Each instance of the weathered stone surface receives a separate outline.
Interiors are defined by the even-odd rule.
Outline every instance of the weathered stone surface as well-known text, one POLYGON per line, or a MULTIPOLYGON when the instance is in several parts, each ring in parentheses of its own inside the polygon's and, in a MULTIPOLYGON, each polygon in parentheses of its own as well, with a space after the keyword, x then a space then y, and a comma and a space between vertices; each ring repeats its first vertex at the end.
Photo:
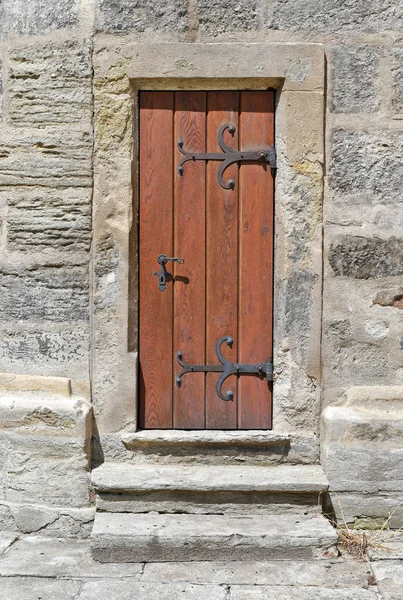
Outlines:
POLYGON ((268 597, 272 600, 380 600, 376 591, 372 591, 360 589, 347 589, 331 590, 324 588, 315 588, 317 589, 298 587, 294 588, 284 587, 261 587, 257 588, 250 586, 231 586, 231 600, 249 600, 253 597, 253 600, 267 600, 268 597))
POLYGON ((378 561, 392 561, 397 560, 401 561, 403 558, 403 532, 400 530, 388 530, 384 529, 379 537, 382 544, 382 547, 367 549, 368 556, 371 562, 378 561))
POLYGON ((69 128, 68 136, 64 130, 39 130, 22 133, 18 130, 18 137, 14 136, 8 141, 4 140, 0 144, 0 186, 37 185, 56 188, 75 187, 90 187, 92 182, 92 133, 90 124, 80 128, 73 125, 69 128))
POLYGON ((102 311, 105 319, 109 321, 116 318, 116 309, 119 304, 117 280, 118 280, 118 272, 120 260, 119 249, 116 239, 110 234, 101 237, 97 242, 94 255, 94 266, 95 280, 93 300, 95 310, 98 312, 102 311))
POLYGON ((262 560, 269 556, 273 559, 291 558, 308 559, 327 550, 335 544, 336 536, 335 530, 323 516, 305 517, 293 515, 231 515, 178 515, 144 514, 140 520, 136 514, 125 514, 97 513, 92 534, 92 553, 94 558, 102 562, 177 561, 183 559, 183 548, 186 547, 186 561, 215 560, 262 560))
POLYGON ((373 304, 377 304, 381 306, 389 306, 400 309, 403 309, 403 287, 398 286, 394 288, 384 289, 377 292, 373 301, 373 304))
MULTIPOLYGON (((45 436, 59 436, 65 438, 72 438, 76 437, 83 440, 83 446, 89 440, 91 420, 90 404, 84 399, 78 396, 64 394, 59 391, 33 389, 25 391, 21 390, 15 391, 6 388, 7 384, 3 385, 1 380, 0 385, 0 431, 10 431, 24 435, 45 436)), ((48 379, 52 381, 60 378, 33 377, 30 379, 48 379)), ((23 378, 23 375, 17 375, 16 378, 23 378)), ((6 375, 1 374, 2 381, 6 375)))
POLYGON ((363 563, 339 560, 330 562, 322 560, 318 561, 270 561, 237 562, 165 563, 146 563, 141 582, 161 581, 203 583, 254 585, 289 586, 306 586, 332 588, 366 587, 368 580, 368 567, 363 563))
MULTIPOLYGON (((403 509, 401 503, 401 492, 389 493, 383 493, 379 492, 366 494, 361 491, 351 492, 345 492, 338 490, 330 494, 332 501, 332 507, 328 512, 333 512, 338 520, 339 524, 347 523, 351 528, 368 529, 377 529, 389 527, 396 529, 403 527, 403 509)), ((388 554, 389 558, 393 558, 393 554, 388 554)))
MULTIPOLYGON (((0 120, 2 119, 3 105, 3 72, 2 59, 0 55, 0 120)), ((1 11, 1 7, 0 9, 1 11)))
POLYGON ((403 488, 403 479, 401 471, 403 430, 403 411, 402 388, 385 386, 373 388, 352 388, 344 399, 344 406, 329 406, 324 410, 322 428, 322 459, 325 470, 330 482, 330 490, 336 514, 350 523, 358 522, 362 525, 368 520, 381 517, 385 520, 393 512, 393 526, 400 526, 403 516, 403 511, 399 505, 403 488))
POLYGON ((1 532, 0 535, 0 554, 2 554, 9 549, 9 548, 13 542, 17 539, 17 535, 12 533, 5 532, 1 532))
MULTIPOLYGON (((41 536, 48 536, 48 530, 39 535, 22 536, 15 544, 15 552, 2 557, 0 564, 0 576, 34 576, 39 574, 43 577, 60 578, 100 578, 105 577, 105 566, 93 560, 90 553, 90 545, 88 540, 74 539, 51 539, 41 536)), ((107 574, 109 578, 128 579, 133 582, 139 579, 142 569, 142 563, 108 565, 107 574)))
POLYGON ((55 124, 66 123, 76 123, 83 120, 90 122, 92 115, 92 83, 91 44, 87 41, 71 41, 60 43, 49 43, 44 45, 25 46, 10 50, 10 59, 8 93, 8 115, 11 123, 15 125, 33 125, 39 127, 55 124))
POLYGON ((77 600, 78 595, 82 586, 81 582, 70 580, 55 580, 39 578, 11 577, 13 578, 0 578, 0 597, 4 600, 35 600, 57 598, 61 597, 64 600, 77 600))
POLYGON ((320 465, 277 466, 207 465, 142 465, 105 463, 92 472, 92 482, 97 494, 97 507, 103 511, 140 513, 153 511, 168 513, 183 512, 197 514, 259 514, 316 513, 320 496, 329 486, 320 465))
POLYGON ((357 47, 337 46, 332 48, 332 56, 330 62, 332 70, 332 93, 331 106, 333 112, 340 113, 373 112, 379 108, 380 98, 380 91, 378 83, 378 74, 380 53, 376 47, 366 45, 357 47))
POLYGON ((329 261, 335 275, 360 279, 366 279, 374 277, 383 277, 399 275, 403 274, 403 239, 393 237, 386 239, 381 239, 376 237, 368 238, 357 236, 346 236, 337 243, 331 244, 329 252, 329 261))
POLYGON ((87 321, 89 307, 88 272, 86 267, 78 266, 67 266, 61 263, 51 265, 33 266, 24 270, 9 268, 1 268, 0 291, 1 320, 14 319, 24 320, 37 319, 60 322, 60 321, 79 322, 87 321))
POLYGON ((161 465, 133 465, 114 463, 105 463, 92 472, 92 482, 97 492, 113 491, 117 492, 132 491, 142 492, 156 490, 198 491, 203 492, 227 491, 260 492, 264 491, 297 493, 301 492, 316 493, 324 492, 328 488, 328 483, 322 469, 319 465, 297 466, 288 465, 270 466, 225 466, 195 465, 191 466, 161 465))
POLYGON ((8 249, 15 251, 26 252, 38 251, 48 248, 65 252, 67 250, 88 252, 91 241, 91 195, 89 189, 72 188, 57 190, 42 188, 26 189, 20 190, 0 191, 0 198, 5 195, 9 209, 7 219, 7 239, 8 249))
POLYGON ((350 194, 357 192, 375 194, 385 203, 396 197, 400 198, 400 183, 403 178, 403 132, 394 132, 387 130, 380 130, 373 132, 353 132, 339 129, 333 133, 332 161, 330 169, 330 186, 333 190, 350 194))
POLYGON ((63 437, 63 431, 55 432, 53 437, 29 434, 16 434, 3 429, 0 433, 0 438, 7 449, 6 476, 4 496, 8 502, 19 503, 23 502, 35 504, 80 507, 89 506, 89 487, 88 460, 85 451, 85 439, 63 437))
POLYGON ((221 586, 215 585, 202 586, 185 583, 139 583, 128 580, 124 581, 103 580, 89 582, 85 583, 78 600, 109 600, 112 598, 119 598, 119 600, 155 600, 171 600, 181 598, 192 600, 226 600, 228 597, 226 588, 221 586))
POLYGON ((380 591, 382 595, 383 600, 400 600, 403 596, 403 565, 401 561, 394 561, 390 560, 388 561, 376 562, 371 565, 374 574, 380 591))
POLYGON ((315 0, 276 0, 273 10, 273 17, 270 27, 274 29, 297 31, 301 29, 310 32, 333 32, 338 33, 343 30, 348 31, 352 30, 377 33, 381 29, 398 29, 402 27, 403 16, 399 8, 393 0, 369 0, 364 3, 359 0, 353 0, 349 2, 336 0, 326 0, 319 5, 315 0))
POLYGON ((73 328, 64 328, 59 331, 46 331, 39 329, 27 327, 21 330, 9 327, 2 332, 0 346, 0 356, 10 364, 19 364, 25 366, 29 364, 46 364, 61 365, 67 363, 80 363, 88 356, 89 336, 87 328, 80 325, 73 328))
POLYGON ((98 32, 116 33, 132 31, 141 32, 149 30, 184 31, 186 26, 186 15, 187 5, 179 0, 174 0, 170 2, 156 2, 152 0, 141 1, 123 0, 114 1, 106 0, 100 0, 98 10, 96 27, 98 32))
POLYGON ((28 34, 29 35, 40 35, 48 32, 67 27, 71 27, 77 23, 77 18, 79 6, 78 0, 61 0, 56 3, 50 3, 46 0, 32 0, 28 3, 23 0, 8 0, 0 4, 0 37, 6 37, 10 35, 28 34))
POLYGON ((25 503, 13 503, 2 501, 0 505, 0 527, 8 531, 27 534, 35 533, 40 531, 44 535, 51 538, 55 537, 72 538, 88 538, 91 532, 95 513, 95 508, 80 508, 58 507, 25 503))
POLYGON ((258 28, 258 23, 256 1, 240 0, 234 3, 232 0, 222 0, 220 3, 213 0, 198 0, 198 15, 200 28, 207 31, 214 36, 232 31, 241 31, 254 30, 258 28))
POLYGON ((312 313, 312 291, 317 277, 311 270, 295 270, 290 275, 287 281, 287 287, 285 293, 285 309, 286 321, 285 325, 286 333, 292 340, 298 340, 297 343, 296 353, 299 359, 303 362, 308 352, 307 341, 310 334, 310 326, 311 322, 309 317, 312 313))
MULTIPOLYGON (((264 430, 244 431, 233 431, 203 430, 197 431, 161 430, 142 430, 135 432, 127 432, 122 435, 122 440, 127 449, 135 453, 133 458, 138 464, 151 462, 165 464, 194 464, 237 465, 241 464, 260 465, 284 463, 299 464, 317 464, 319 456, 318 451, 319 441, 315 433, 307 432, 277 433, 273 431, 264 430)), ((118 454, 118 447, 103 436, 102 441, 102 446, 111 461, 126 460, 122 453, 118 454)))
POLYGON ((392 57, 391 66, 392 70, 393 84, 392 107, 395 114, 401 114, 403 111, 403 46, 396 46, 391 49, 392 57))

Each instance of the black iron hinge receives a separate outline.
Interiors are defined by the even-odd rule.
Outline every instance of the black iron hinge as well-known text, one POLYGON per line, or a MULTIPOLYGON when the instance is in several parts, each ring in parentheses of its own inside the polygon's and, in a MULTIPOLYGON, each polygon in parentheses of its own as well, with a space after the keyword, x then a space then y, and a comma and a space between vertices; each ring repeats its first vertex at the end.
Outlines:
POLYGON ((218 132, 218 142, 222 152, 214 153, 196 153, 186 152, 183 147, 185 142, 180 137, 177 144, 179 150, 183 156, 178 166, 178 173, 182 176, 184 172, 183 165, 189 161, 206 160, 223 161, 217 172, 217 179, 220 186, 225 189, 234 189, 236 183, 232 178, 225 182, 223 179, 223 174, 226 168, 235 162, 258 162, 264 164, 268 164, 272 170, 273 176, 277 166, 275 145, 272 145, 263 149, 251 151, 238 151, 228 146, 223 139, 223 134, 226 129, 233 135, 237 128, 233 125, 225 124, 221 126, 218 132))

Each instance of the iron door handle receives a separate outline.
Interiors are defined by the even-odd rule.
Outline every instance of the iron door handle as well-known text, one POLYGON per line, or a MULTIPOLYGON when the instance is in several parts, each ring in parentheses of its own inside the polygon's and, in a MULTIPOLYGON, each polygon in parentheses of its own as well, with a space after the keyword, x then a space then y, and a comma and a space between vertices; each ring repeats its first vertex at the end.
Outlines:
POLYGON ((184 258, 174 257, 168 257, 164 254, 160 254, 157 258, 157 261, 160 265, 160 271, 155 271, 153 275, 158 276, 158 288, 163 292, 166 288, 166 282, 167 276, 171 275, 166 269, 165 264, 166 266, 167 261, 178 262, 178 264, 184 264, 184 258))

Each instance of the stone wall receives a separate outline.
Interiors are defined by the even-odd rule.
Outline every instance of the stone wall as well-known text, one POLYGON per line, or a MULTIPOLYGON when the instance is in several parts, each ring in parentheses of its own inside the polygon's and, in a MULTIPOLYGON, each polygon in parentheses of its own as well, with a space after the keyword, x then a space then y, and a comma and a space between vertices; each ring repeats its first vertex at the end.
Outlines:
MULTIPOLYGON (((401 199, 403 172, 403 12, 399 2, 388 0, 326 0, 321 3, 311 0, 219 0, 157 1, 113 0, 65 0, 55 3, 44 0, 7 0, 0 8, 0 371, 71 378, 73 390, 89 399, 91 374, 102 364, 113 365, 114 352, 127 354, 112 378, 101 377, 102 389, 95 398, 95 416, 101 418, 104 439, 131 423, 134 414, 133 393, 135 359, 135 332, 118 333, 117 322, 121 310, 130 314, 127 297, 116 299, 116 281, 128 272, 127 258, 132 242, 128 228, 119 222, 132 213, 129 203, 121 214, 108 212, 108 200, 117 192, 100 177, 95 183, 105 200, 94 207, 96 217, 111 223, 116 235, 97 239, 91 254, 94 144, 99 167, 128 173, 121 192, 131 197, 130 161, 118 162, 123 145, 131 142, 132 115, 127 110, 131 89, 123 67, 112 73, 100 47, 114 38, 130 43, 178 42, 182 43, 233 42, 317 43, 324 46, 327 61, 325 187, 323 199, 324 250, 323 321, 317 324, 317 337, 322 337, 321 374, 309 374, 297 400, 298 412, 310 405, 312 393, 320 393, 323 406, 343 404, 344 395, 351 387, 398 386, 403 384, 403 215, 401 199), (116 395, 116 406, 105 410, 105 399, 116 395), (93 63, 102 64, 93 88, 93 63), (93 136, 94 97, 99 119, 93 136), (103 73, 115 83, 104 86, 103 73)), ((295 298, 309 300, 310 281, 296 277, 288 286, 290 314, 296 311, 295 298)), ((295 258, 303 262, 305 212, 295 227, 295 258)), ((289 323, 291 345, 298 346, 298 330, 289 323)), ((313 428, 319 433, 318 414, 313 415, 313 428)), ((281 350, 287 354, 290 343, 286 339, 281 350)), ((302 78, 306 65, 300 64, 302 78)))

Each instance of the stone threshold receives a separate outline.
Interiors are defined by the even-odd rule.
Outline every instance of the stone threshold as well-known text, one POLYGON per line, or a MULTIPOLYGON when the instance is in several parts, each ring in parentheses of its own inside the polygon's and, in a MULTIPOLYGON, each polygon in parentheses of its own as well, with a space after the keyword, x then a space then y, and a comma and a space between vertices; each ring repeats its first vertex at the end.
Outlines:
POLYGON ((196 444, 200 445, 204 444, 208 445, 212 444, 219 445, 244 445, 255 444, 271 446, 281 443, 290 442, 296 438, 313 439, 317 440, 317 436, 312 432, 300 433, 302 432, 278 432, 270 430, 170 430, 138 430, 134 432, 124 432, 122 435, 122 440, 125 446, 130 449, 140 446, 159 444, 196 444))

